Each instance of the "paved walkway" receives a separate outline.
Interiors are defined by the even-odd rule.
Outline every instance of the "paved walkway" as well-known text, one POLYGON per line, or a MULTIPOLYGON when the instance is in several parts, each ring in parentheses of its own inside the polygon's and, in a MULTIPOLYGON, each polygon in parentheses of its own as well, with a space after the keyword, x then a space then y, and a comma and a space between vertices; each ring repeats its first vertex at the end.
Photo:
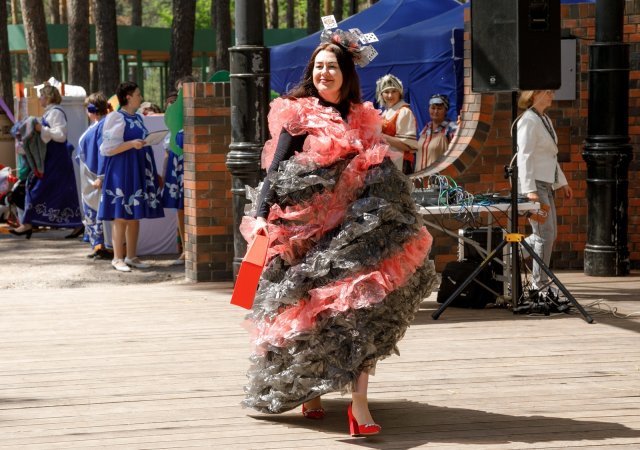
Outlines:
MULTIPOLYGON (((640 274, 619 278, 590 278, 576 272, 558 274, 583 305, 602 299, 602 309, 617 308, 619 314, 637 313, 633 318, 617 318, 608 313, 594 316, 597 323, 589 326, 578 314, 549 317, 515 316, 505 309, 465 310, 450 308, 435 322, 430 317, 437 304, 428 298, 400 346, 401 355, 380 362, 370 390, 372 412, 383 427, 383 434, 373 438, 350 438, 346 418, 347 398, 335 393, 325 398, 328 417, 322 421, 305 420, 298 411, 271 417, 240 408, 248 350, 247 334, 241 326, 243 311, 228 304, 231 284, 191 284, 178 280, 146 282, 143 277, 76 284, 85 287, 67 288, 55 283, 20 283, 2 290, 0 305, 0 449, 293 449, 310 448, 338 449, 361 448, 388 449, 440 448, 461 449, 579 448, 640 449, 640 274)), ((38 264, 37 247, 65 246, 67 260, 78 260, 86 250, 80 243, 37 241, 35 235, 30 246, 12 241, 12 251, 34 267, 38 264)), ((0 238, 0 265, 17 256, 5 251, 7 240, 0 238)), ((9 272, 3 267, 1 278, 21 278, 23 274, 9 272)), ((155 262, 162 268, 171 257, 155 262)))

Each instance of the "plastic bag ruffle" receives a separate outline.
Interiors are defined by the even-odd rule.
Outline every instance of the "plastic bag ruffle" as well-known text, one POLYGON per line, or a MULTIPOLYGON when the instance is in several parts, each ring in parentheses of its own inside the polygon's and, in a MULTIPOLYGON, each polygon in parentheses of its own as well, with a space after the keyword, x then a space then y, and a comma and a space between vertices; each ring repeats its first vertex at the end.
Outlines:
POLYGON ((273 161, 278 138, 283 128, 294 136, 308 133, 309 137, 306 141, 300 157, 306 164, 313 163, 319 166, 326 166, 350 154, 354 151, 361 151, 381 142, 380 134, 381 126, 379 114, 370 102, 352 105, 349 114, 348 124, 343 121, 338 111, 331 107, 322 106, 317 98, 313 97, 300 98, 296 99, 280 97, 275 99, 271 102, 268 118, 270 135, 274 137, 266 142, 261 156, 263 169, 268 169, 273 161))
MULTIPOLYGON (((246 326, 251 332, 253 350, 243 405, 267 413, 281 413, 319 395, 335 391, 346 392, 362 370, 374 367, 377 361, 397 352, 397 344, 414 318, 422 300, 430 294, 436 280, 435 269, 427 257, 432 243, 410 194, 412 186, 388 158, 388 147, 380 141, 379 117, 372 107, 357 105, 352 108, 347 126, 334 109, 311 105, 316 99, 282 100, 285 109, 278 114, 272 135, 278 136, 282 126, 291 133, 309 133, 302 151, 281 164, 278 171, 270 174, 270 181, 276 195, 268 217, 270 244, 269 259, 261 278, 252 311, 247 317, 246 326), (335 132, 335 143, 329 138, 335 132)), ((240 229, 245 236, 252 231, 254 218, 245 217, 240 229)))
POLYGON ((334 315, 348 310, 370 307, 380 302, 392 291, 405 284, 428 255, 431 246, 432 238, 424 228, 419 235, 405 244, 398 252, 383 261, 376 267, 361 271, 347 277, 309 291, 308 298, 302 299, 293 306, 285 309, 271 320, 257 322, 257 329, 254 335, 254 343, 258 348, 266 343, 276 346, 285 346, 286 342, 297 334, 310 330, 315 324, 317 317, 322 314, 334 315))
POLYGON ((372 366, 377 361, 393 354, 399 354, 396 344, 404 336, 408 324, 412 322, 423 298, 430 294, 436 279, 435 270, 432 261, 425 261, 405 285, 390 293, 384 301, 369 308, 350 310, 343 314, 319 318, 313 330, 296 335, 286 347, 268 346, 265 353, 252 355, 243 405, 264 413, 280 413, 290 410, 311 399, 330 392, 347 392, 362 370, 372 366))

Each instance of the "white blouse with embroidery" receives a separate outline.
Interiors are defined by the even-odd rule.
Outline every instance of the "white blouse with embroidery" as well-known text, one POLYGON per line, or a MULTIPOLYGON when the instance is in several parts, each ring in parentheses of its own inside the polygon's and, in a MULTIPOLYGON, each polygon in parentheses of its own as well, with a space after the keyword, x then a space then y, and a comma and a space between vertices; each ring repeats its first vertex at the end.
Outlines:
POLYGON ((56 104, 49 104, 45 109, 43 117, 47 122, 49 126, 42 125, 40 133, 41 138, 44 143, 47 143, 52 140, 56 142, 63 143, 67 140, 67 121, 64 113, 60 110, 60 106, 56 104))

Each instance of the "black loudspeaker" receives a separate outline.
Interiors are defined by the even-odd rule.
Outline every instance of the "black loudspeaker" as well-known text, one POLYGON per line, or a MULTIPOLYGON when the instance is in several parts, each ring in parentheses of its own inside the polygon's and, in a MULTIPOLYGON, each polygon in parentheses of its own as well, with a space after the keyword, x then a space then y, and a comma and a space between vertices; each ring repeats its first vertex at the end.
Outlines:
MULTIPOLYGON (((479 244, 481 248, 487 250, 488 231, 488 227, 482 227, 478 228, 465 228, 462 233, 463 236, 474 241, 479 244)), ((462 258, 480 264, 486 258, 473 246, 465 241, 463 247, 464 254, 462 258)), ((493 227, 491 233, 491 250, 494 250, 503 239, 503 232, 501 228, 497 227, 493 227)), ((499 263, 495 263, 494 272, 497 274, 502 275, 503 272, 502 267, 499 263)), ((503 255, 497 255, 499 259, 503 255)))
POLYGON ((471 42, 472 90, 476 92, 495 92, 504 91, 558 89, 561 84, 561 63, 560 0, 472 0, 471 5, 471 42))

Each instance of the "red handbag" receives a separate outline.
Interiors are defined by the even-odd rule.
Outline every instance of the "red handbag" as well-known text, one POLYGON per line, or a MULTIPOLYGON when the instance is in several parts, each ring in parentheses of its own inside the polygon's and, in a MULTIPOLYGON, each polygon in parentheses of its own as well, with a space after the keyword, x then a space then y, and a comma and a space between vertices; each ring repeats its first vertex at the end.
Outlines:
POLYGON ((248 248, 241 264, 234 288, 230 303, 251 310, 261 274, 264 267, 269 241, 268 235, 262 233, 258 233, 248 248))

